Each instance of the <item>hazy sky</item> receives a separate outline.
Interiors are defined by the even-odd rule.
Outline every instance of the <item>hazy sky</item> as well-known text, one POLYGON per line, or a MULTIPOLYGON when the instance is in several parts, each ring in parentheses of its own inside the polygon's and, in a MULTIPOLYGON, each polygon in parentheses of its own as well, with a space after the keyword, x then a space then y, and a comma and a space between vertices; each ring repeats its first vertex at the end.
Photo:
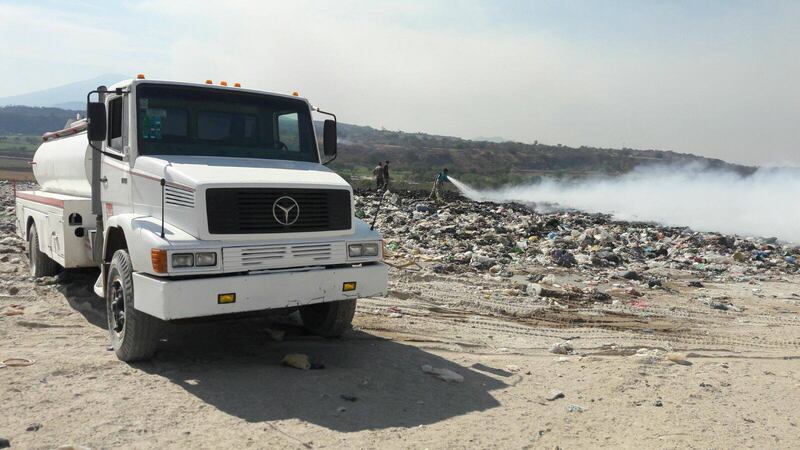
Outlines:
POLYGON ((202 82, 206 79, 240 81, 246 87, 282 92, 297 90, 321 108, 337 112, 343 122, 467 137, 496 136, 527 142, 614 147, 651 148, 689 152, 743 163, 800 164, 800 1, 541 1, 390 2, 370 1, 212 1, 155 0, 142 2, 42 1, 0 1, 0 96, 17 94, 110 73, 143 73, 152 78, 202 82))

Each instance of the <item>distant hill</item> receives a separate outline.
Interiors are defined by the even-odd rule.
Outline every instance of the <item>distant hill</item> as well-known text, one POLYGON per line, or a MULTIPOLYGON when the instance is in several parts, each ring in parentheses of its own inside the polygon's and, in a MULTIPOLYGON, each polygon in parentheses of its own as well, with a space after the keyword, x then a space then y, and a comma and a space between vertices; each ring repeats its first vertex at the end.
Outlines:
POLYGON ((732 170, 743 175, 752 174, 757 168, 728 163, 724 161, 670 151, 598 148, 582 146, 578 148, 536 143, 474 141, 452 137, 397 131, 377 130, 370 127, 339 124, 339 157, 330 167, 355 179, 366 177, 378 162, 389 160, 393 172, 408 181, 430 181, 441 168, 447 167, 452 175, 464 181, 480 186, 497 186, 505 184, 535 181, 544 177, 570 178, 597 175, 617 175, 625 173, 640 165, 699 163, 714 169, 732 170))
POLYGON ((80 81, 59 86, 23 94, 0 98, 0 106, 17 105, 44 107, 56 107, 66 109, 81 109, 85 108, 85 99, 87 93, 101 85, 108 86, 117 82, 131 77, 130 75, 112 74, 104 74, 92 79, 80 81))
POLYGON ((0 134, 11 134, 34 135, 40 136, 46 132, 62 129, 65 125, 68 119, 74 119, 78 113, 83 114, 82 111, 74 110, 67 110, 58 108, 46 107, 14 106, 0 107, 0 134))
MULTIPOLYGON (((354 181, 368 181, 372 168, 380 161, 389 160, 395 180, 411 183, 428 183, 441 168, 448 167, 452 175, 464 181, 480 186, 491 186, 535 180, 542 177, 582 177, 594 175, 616 175, 625 173, 640 165, 699 163, 714 168, 730 170, 743 174, 753 173, 756 168, 732 164, 716 159, 712 159, 669 151, 653 150, 616 149, 585 147, 576 148, 536 143, 474 141, 453 137, 396 131, 378 130, 371 127, 339 123, 339 156, 330 167, 354 181)), ((74 118, 78 111, 55 108, 9 106, 0 108, 0 135, 29 135, 40 136, 45 132, 61 129, 69 118, 74 118)), ((36 148, 16 138, 6 144, 17 155, 36 148)), ((322 135, 321 124, 317 123, 318 137, 322 135)))

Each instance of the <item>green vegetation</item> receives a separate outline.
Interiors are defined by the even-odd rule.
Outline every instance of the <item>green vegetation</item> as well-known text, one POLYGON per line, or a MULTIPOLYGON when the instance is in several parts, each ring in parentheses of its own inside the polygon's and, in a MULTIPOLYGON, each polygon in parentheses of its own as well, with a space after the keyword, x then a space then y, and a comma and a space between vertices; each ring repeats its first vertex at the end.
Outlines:
POLYGON ((28 159, 32 158, 33 154, 42 141, 41 136, 19 135, 5 135, 0 137, 0 156, 25 158, 28 159))

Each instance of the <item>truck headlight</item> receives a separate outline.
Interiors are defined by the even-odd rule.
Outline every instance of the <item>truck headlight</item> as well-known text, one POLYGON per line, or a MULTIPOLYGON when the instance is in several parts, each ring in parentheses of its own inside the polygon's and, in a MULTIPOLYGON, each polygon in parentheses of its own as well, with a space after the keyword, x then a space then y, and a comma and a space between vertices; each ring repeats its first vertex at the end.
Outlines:
POLYGON ((363 255, 366 256, 377 256, 378 254, 378 244, 376 243, 367 243, 363 245, 363 255))
POLYGON ((195 265, 198 267, 203 267, 216 266, 217 262, 217 256, 215 252, 199 252, 195 254, 195 265))
POLYGON ((363 255, 363 245, 361 244, 352 244, 348 246, 348 253, 350 257, 359 257, 363 255))
POLYGON ((348 253, 349 257, 371 257, 378 256, 379 252, 379 243, 375 242, 369 242, 371 243, 366 243, 348 244, 348 253))
POLYGON ((176 253, 171 256, 172 266, 173 268, 194 267, 194 254, 190 253, 176 253))

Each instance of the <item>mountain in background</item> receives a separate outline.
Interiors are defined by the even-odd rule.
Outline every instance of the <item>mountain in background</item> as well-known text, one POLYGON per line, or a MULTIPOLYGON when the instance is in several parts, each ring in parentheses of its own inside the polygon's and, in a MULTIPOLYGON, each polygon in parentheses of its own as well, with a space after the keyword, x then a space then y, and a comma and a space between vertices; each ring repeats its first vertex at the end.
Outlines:
POLYGON ((104 74, 92 79, 80 81, 33 92, 0 98, 0 106, 15 105, 19 105, 41 107, 53 107, 65 109, 80 110, 85 109, 85 101, 87 93, 101 85, 109 86, 115 83, 125 79, 131 78, 131 76, 118 74, 104 74))

